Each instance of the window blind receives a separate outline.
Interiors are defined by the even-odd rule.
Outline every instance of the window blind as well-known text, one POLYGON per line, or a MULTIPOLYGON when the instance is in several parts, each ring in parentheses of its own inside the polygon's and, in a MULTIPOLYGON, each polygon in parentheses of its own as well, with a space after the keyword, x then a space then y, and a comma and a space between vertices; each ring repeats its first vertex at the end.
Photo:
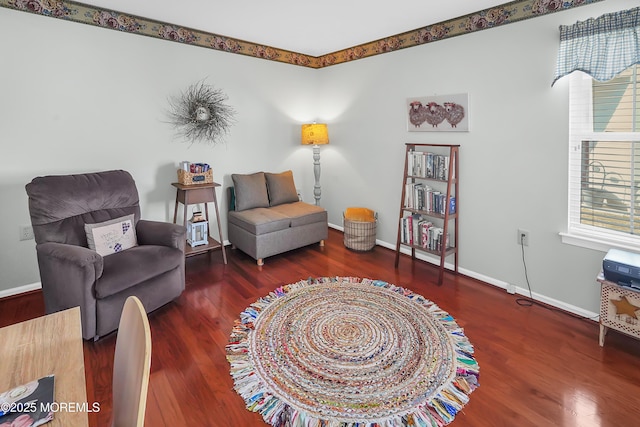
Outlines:
POLYGON ((570 154, 569 177, 570 188, 569 231, 600 233, 604 231, 614 234, 614 238, 625 236, 640 236, 640 132, 640 116, 638 109, 640 86, 638 81, 639 73, 638 66, 633 66, 606 82, 600 82, 583 73, 578 72, 571 75, 570 92, 570 154))
POLYGON ((607 82, 592 81, 593 127, 593 132, 635 132, 640 130, 640 110, 637 105, 640 87, 638 66, 631 66, 607 82))
POLYGON ((640 141, 582 141, 581 148, 581 175, 580 224, 598 227, 636 235, 640 233, 640 213, 638 201, 640 195, 638 193, 640 182, 640 141))

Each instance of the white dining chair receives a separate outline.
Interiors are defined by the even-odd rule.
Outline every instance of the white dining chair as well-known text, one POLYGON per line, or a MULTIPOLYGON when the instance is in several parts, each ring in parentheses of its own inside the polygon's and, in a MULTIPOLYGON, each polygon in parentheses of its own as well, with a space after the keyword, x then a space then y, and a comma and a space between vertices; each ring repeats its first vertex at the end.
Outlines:
POLYGON ((113 418, 112 427, 143 427, 144 423, 151 359, 151 334, 146 312, 140 300, 135 295, 126 299, 120 319, 117 337, 114 361, 112 394, 113 400, 113 418))

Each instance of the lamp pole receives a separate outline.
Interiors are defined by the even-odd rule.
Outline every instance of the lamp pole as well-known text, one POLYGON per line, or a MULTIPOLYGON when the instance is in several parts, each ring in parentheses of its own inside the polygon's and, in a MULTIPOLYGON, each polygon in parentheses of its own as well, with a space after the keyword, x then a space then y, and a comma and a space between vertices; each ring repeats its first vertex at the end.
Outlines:
POLYGON ((319 206, 321 197, 320 174, 321 170, 320 161, 320 150, 319 145, 329 144, 329 140, 327 128, 327 124, 320 124, 315 123, 311 124, 303 124, 301 128, 301 141, 302 145, 313 145, 314 174, 315 178, 314 191, 315 205, 319 206))
POLYGON ((320 163, 320 148, 316 143, 313 147, 314 173, 315 178, 314 191, 315 205, 319 205, 321 197, 320 174, 321 170, 320 163))

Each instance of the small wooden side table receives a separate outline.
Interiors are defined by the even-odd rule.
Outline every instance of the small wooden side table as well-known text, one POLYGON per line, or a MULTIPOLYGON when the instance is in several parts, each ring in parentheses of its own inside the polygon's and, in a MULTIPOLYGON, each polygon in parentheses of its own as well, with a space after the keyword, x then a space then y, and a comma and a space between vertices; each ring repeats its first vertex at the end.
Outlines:
POLYGON ((599 342, 600 346, 604 346, 605 337, 609 328, 613 329, 640 340, 640 291, 630 287, 625 286, 621 286, 616 283, 606 280, 602 272, 597 276, 597 280, 601 285, 601 293, 600 314, 599 318, 600 328, 599 342))
POLYGON ((175 205, 173 222, 176 223, 179 202, 182 203, 184 208, 183 213, 184 223, 185 227, 187 223, 187 213, 189 205, 203 203, 205 210, 205 216, 209 224, 209 230, 211 227, 211 223, 208 210, 208 203, 212 202, 214 203, 217 226, 219 234, 220 242, 212 238, 209 233, 207 244, 193 247, 186 243, 185 252, 185 256, 187 257, 211 251, 216 249, 221 248, 224 264, 227 264, 227 260, 225 248, 222 242, 223 239, 216 193, 216 188, 222 186, 216 182, 212 183, 185 185, 178 183, 172 183, 172 186, 176 187, 177 191, 175 205))

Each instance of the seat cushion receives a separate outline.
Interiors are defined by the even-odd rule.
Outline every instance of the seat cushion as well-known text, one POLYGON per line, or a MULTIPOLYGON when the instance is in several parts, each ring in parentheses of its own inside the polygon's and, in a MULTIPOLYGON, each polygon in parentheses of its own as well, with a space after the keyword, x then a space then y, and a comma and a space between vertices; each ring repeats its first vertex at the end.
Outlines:
POLYGON ((321 207, 298 201, 298 202, 282 204, 277 206, 274 206, 269 209, 275 213, 278 213, 286 217, 290 218, 290 226, 293 227, 320 222, 327 222, 327 211, 321 207))
POLYGON ((230 211, 228 214, 228 222, 246 230, 255 235, 260 235, 285 229, 290 227, 291 222, 289 217, 274 210, 274 208, 255 208, 250 210, 240 211, 230 211))
POLYGON ((146 245, 141 245, 108 256, 103 258, 104 265, 103 274, 95 283, 95 295, 98 300, 115 294, 180 266, 183 260, 184 255, 182 251, 178 249, 164 246, 146 245))

